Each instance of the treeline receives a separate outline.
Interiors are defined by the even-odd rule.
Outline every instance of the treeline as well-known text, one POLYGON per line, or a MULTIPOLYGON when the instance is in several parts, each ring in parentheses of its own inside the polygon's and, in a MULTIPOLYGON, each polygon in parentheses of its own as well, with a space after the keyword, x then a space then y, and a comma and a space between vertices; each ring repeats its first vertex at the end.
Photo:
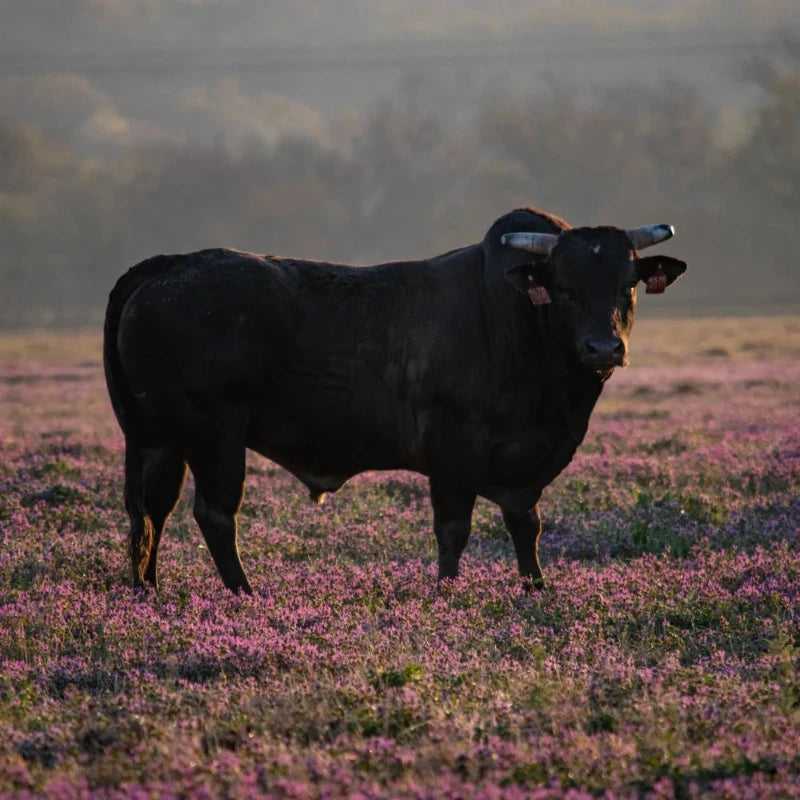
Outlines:
POLYGON ((257 141, 235 149, 223 142, 159 143, 92 158, 24 123, 0 123, 0 326, 92 323, 100 317, 110 285, 126 267, 152 254, 226 245, 257 251, 364 263, 398 258, 421 257, 479 240, 494 218, 518 204, 534 204, 566 217, 571 223, 633 225, 663 221, 675 223, 680 236, 664 250, 688 259, 693 273, 661 306, 711 312, 733 308, 776 309, 800 301, 796 236, 800 201, 800 71, 768 75, 758 103, 734 119, 738 130, 725 130, 726 116, 686 86, 667 84, 656 90, 607 90, 578 103, 567 89, 555 86, 526 98, 500 92, 487 93, 469 113, 456 118, 405 93, 370 110, 361 126, 335 147, 293 135, 268 146, 257 141))

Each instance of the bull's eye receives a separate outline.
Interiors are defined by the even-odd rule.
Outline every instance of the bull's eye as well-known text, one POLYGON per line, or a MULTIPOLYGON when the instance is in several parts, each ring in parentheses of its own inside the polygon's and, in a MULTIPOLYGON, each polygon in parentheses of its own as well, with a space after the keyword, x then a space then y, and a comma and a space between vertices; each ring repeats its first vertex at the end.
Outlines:
POLYGON ((569 287, 556 287, 556 291, 559 295, 565 299, 573 299, 575 295, 574 291, 569 287))

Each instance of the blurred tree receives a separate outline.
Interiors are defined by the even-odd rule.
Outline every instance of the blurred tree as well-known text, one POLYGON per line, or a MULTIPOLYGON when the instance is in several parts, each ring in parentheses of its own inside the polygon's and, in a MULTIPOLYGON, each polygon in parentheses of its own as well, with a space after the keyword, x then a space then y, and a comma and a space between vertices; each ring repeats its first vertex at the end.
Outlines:
POLYGON ((659 307, 721 308, 789 300, 798 294, 793 243, 800 197, 800 69, 782 70, 764 83, 762 100, 749 117, 747 132, 724 148, 715 134, 715 109, 697 93, 675 82, 652 88, 609 89, 586 95, 553 81, 531 96, 496 89, 459 117, 449 117, 419 84, 406 83, 394 98, 373 107, 338 145, 286 134, 276 142, 170 140, 84 156, 29 125, 0 123, 0 297, 0 325, 98 319, 113 281, 127 266, 152 254, 226 245, 262 252, 363 263, 425 256, 479 240, 494 218, 511 207, 532 203, 580 224, 636 225, 667 220, 681 231, 673 252, 692 261, 692 281, 682 282, 659 307))
POLYGON ((727 174, 726 196, 728 213, 750 233, 740 239, 739 261, 750 273, 750 280, 757 285, 759 294, 765 299, 780 299, 784 302, 800 302, 800 283, 797 279, 798 263, 795 244, 800 203, 800 71, 794 73, 778 75, 766 89, 766 95, 756 115, 751 135, 739 151, 732 156, 727 174))
POLYGON ((776 77, 769 89, 766 100, 759 111, 751 139, 742 152, 743 165, 752 178, 754 184, 775 197, 779 204, 794 204, 795 213, 800 199, 800 72, 776 77))

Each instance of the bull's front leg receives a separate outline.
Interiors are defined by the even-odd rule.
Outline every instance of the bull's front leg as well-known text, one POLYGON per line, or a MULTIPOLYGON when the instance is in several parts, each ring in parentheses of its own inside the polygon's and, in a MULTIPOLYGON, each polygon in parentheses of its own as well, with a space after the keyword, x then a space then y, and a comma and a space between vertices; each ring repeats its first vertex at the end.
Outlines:
POLYGON ((446 477, 431 475, 430 481, 431 497, 434 519, 434 530, 438 547, 438 580, 454 578, 458 575, 459 561, 470 534, 472 512, 476 498, 476 494, 459 486, 457 482, 446 477))
POLYGON ((515 549, 520 574, 523 578, 526 589, 534 588, 541 589, 544 585, 544 580, 538 556, 539 542, 542 528, 538 502, 532 508, 524 512, 517 512, 506 509, 502 509, 503 520, 510 535, 515 549))

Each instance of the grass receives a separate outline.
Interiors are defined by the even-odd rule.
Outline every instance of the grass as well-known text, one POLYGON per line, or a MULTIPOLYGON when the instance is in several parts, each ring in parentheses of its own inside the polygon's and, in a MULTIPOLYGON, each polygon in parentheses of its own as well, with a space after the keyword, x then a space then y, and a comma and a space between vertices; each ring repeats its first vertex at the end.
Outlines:
POLYGON ((586 441, 572 464, 545 493, 542 554, 547 582, 544 590, 525 596, 514 574, 514 557, 496 507, 479 500, 461 578, 435 589, 435 549, 425 480, 403 472, 358 477, 317 508, 288 474, 259 457, 249 456, 240 550, 257 594, 242 599, 225 594, 190 514, 191 484, 168 527, 162 549, 160 594, 133 595, 124 552, 127 523, 121 500, 123 444, 105 396, 97 333, 0 335, 0 629, 0 795, 24 797, 327 797, 469 798, 520 797, 792 797, 800 783, 800 319, 641 320, 633 334, 632 367, 614 375, 594 415, 586 441))

